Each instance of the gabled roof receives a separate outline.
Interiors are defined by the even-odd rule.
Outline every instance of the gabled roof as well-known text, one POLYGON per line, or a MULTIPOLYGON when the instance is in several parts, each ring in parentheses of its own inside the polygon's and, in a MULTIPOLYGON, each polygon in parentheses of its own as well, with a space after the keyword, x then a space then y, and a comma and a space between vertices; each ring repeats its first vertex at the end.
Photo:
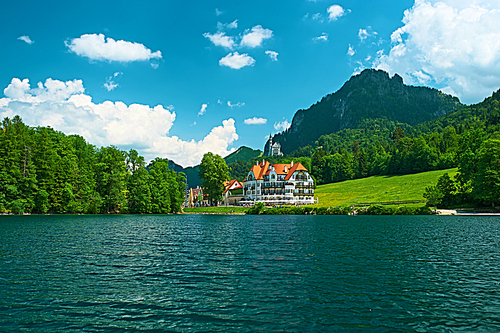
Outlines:
MULTIPOLYGON (((265 173, 269 168, 270 164, 269 162, 264 160, 264 161, 256 165, 252 166, 252 167, 249 172, 252 171, 254 175, 256 180, 261 179, 263 179, 263 177, 265 173)), ((247 177, 243 180, 246 181, 247 177)))
MULTIPOLYGON (((289 180, 295 171, 304 171, 309 172, 301 163, 285 164, 277 164, 271 165, 268 161, 263 161, 263 162, 253 166, 252 167, 249 172, 252 171, 254 175, 256 180, 263 179, 264 175, 269 175, 273 169, 279 175, 286 175, 285 180, 289 180)), ((247 181, 246 177, 243 182, 247 181)))
POLYGON ((291 176, 292 176, 294 172, 299 171, 304 171, 308 172, 308 170, 300 163, 295 163, 290 169, 285 178, 285 180, 289 180, 291 176))
POLYGON ((241 183, 238 180, 234 179, 226 183, 225 188, 223 192, 224 195, 227 191, 238 189, 242 189, 243 187, 241 183))

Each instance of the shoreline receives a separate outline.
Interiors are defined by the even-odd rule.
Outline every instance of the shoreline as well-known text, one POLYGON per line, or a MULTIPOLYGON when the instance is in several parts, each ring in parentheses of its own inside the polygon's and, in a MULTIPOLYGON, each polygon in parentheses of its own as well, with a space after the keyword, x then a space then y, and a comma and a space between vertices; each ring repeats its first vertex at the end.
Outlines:
POLYGON ((500 213, 484 213, 470 212, 466 212, 458 209, 437 209, 437 213, 436 215, 446 216, 450 216, 454 215, 459 216, 500 216, 500 213))

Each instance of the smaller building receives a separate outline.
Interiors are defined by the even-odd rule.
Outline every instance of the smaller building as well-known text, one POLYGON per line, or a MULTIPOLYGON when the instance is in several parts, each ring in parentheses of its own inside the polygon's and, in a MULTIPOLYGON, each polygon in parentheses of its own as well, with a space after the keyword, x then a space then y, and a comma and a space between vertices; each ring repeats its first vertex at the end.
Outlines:
POLYGON ((230 181, 226 181, 224 185, 225 187, 223 194, 224 205, 228 206, 229 205, 237 205, 243 198, 243 185, 237 180, 235 179, 230 181))
POLYGON ((204 197, 202 188, 198 187, 195 189, 190 188, 188 196, 187 205, 189 207, 200 206, 204 204, 204 197))
POLYGON ((273 138, 270 134, 269 139, 267 145, 264 150, 265 157, 266 156, 283 156, 283 154, 281 151, 281 144, 278 142, 273 142, 273 138))

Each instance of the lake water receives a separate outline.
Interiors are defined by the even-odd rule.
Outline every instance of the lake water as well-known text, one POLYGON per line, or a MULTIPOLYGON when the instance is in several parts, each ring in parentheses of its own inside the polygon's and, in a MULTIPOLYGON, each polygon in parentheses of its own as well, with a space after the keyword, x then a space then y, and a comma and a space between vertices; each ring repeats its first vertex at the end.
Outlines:
POLYGON ((221 216, 182 215, 175 216, 0 216, 0 331, 54 332, 58 331, 117 332, 138 330, 168 332, 260 331, 264 332, 401 331, 415 332, 478 331, 500 331, 500 217, 370 216, 221 216))

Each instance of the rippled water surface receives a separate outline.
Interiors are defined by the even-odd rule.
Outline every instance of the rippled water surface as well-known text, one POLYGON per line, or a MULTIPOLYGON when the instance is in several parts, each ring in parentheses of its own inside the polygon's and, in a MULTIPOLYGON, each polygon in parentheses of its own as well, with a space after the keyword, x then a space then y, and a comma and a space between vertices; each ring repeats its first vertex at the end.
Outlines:
POLYGON ((271 332, 392 331, 426 332, 431 331, 500 331, 500 217, 453 217, 413 216, 409 217, 323 216, 217 216, 183 215, 174 216, 0 216, 0 331, 80 331, 95 332, 144 330, 149 331, 198 332, 231 331, 271 332))

